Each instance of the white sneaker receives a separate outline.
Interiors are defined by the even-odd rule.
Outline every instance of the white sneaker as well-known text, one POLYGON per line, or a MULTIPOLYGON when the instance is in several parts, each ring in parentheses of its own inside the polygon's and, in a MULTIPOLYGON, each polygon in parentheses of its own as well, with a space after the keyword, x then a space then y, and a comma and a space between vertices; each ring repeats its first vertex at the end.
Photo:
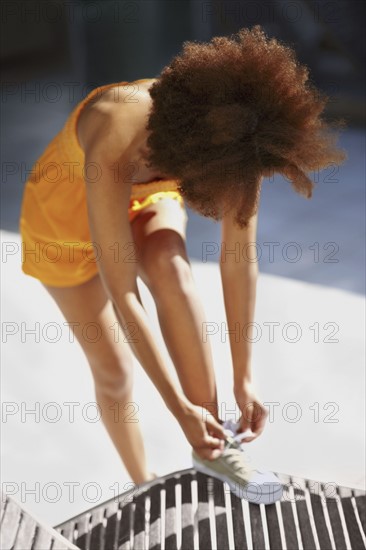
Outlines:
POLYGON ((227 483, 234 494, 239 498, 243 498, 250 502, 258 504, 271 504, 281 499, 283 491, 283 485, 279 479, 273 472, 267 471, 263 471, 253 468, 250 463, 251 461, 239 440, 248 435, 252 434, 251 429, 239 434, 235 434, 238 424, 230 420, 223 422, 223 427, 227 436, 225 447, 223 453, 217 458, 213 460, 203 459, 192 449, 192 458, 195 469, 210 476, 215 477, 227 483))

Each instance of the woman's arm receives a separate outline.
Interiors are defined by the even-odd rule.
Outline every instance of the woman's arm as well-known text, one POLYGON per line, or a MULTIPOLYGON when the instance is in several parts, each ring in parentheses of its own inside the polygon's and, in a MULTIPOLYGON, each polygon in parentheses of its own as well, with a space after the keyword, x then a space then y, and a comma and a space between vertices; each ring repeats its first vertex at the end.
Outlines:
POLYGON ((234 388, 241 385, 243 381, 251 381, 251 359, 252 349, 251 342, 253 333, 252 324, 254 319, 256 296, 256 288, 258 273, 258 263, 256 259, 256 247, 257 215, 251 218, 247 228, 239 229, 234 224, 231 216, 224 217, 222 221, 222 237, 220 263, 220 270, 222 282, 227 323, 228 327, 234 374, 234 388))
POLYGON ((86 151, 85 160, 85 178, 87 197, 88 218, 92 240, 95 244, 97 262, 103 284, 117 314, 122 323, 122 328, 135 355, 160 393, 169 409, 175 416, 186 405, 187 400, 171 378, 157 347, 148 325, 148 319, 140 299, 137 284, 137 265, 138 257, 131 230, 128 213, 132 182, 128 180, 127 174, 132 170, 126 170, 127 162, 124 169, 122 157, 118 162, 113 162, 104 148, 98 145, 86 151), (99 171, 100 178, 94 178, 99 171))
POLYGON ((258 267, 256 246, 257 214, 250 219, 247 229, 240 229, 234 225, 233 220, 230 215, 224 217, 222 224, 222 241, 220 261, 220 266, 225 306, 233 365, 234 383, 233 392, 242 415, 240 419, 238 432, 243 432, 250 428, 254 435, 245 438, 243 441, 250 442, 259 436, 263 430, 268 413, 256 395, 252 383, 251 363, 253 326, 255 309, 258 267))
MULTIPOLYGON (((138 257, 132 235, 128 214, 132 183, 127 176, 132 170, 126 170, 128 155, 122 155, 115 163, 113 154, 114 143, 108 143, 111 134, 105 134, 101 126, 97 143, 86 148, 85 153, 85 179, 89 225, 92 240, 95 244, 96 256, 101 279, 123 329, 129 337, 129 342, 135 355, 164 400, 168 408, 177 419, 189 442, 202 458, 212 459, 219 453, 225 436, 222 427, 209 413, 194 405, 186 398, 183 392, 173 381, 166 367, 149 328, 148 318, 140 300, 137 284, 137 265, 138 257), (94 177, 99 171, 100 177, 94 177)), ((119 146, 123 151, 128 150, 128 145, 118 139, 119 146)))

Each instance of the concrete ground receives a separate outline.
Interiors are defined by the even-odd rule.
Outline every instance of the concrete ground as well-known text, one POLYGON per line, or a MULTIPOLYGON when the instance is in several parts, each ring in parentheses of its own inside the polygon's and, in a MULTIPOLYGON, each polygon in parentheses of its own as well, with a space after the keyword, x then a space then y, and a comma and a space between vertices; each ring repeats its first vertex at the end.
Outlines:
MULTIPOLYGON (((297 195, 282 178, 264 182, 260 208, 258 235, 260 275, 258 283, 256 315, 258 339, 253 345, 253 368, 255 385, 260 398, 273 413, 262 435, 247 447, 253 461, 272 470, 355 487, 365 487, 364 337, 365 236, 364 133, 362 129, 349 129, 340 139, 349 156, 348 162, 337 171, 330 167, 316 177, 317 185, 311 202, 297 195), (273 342, 269 336, 269 323, 276 323, 273 342)), ((3 487, 40 517, 54 525, 132 486, 101 421, 95 415, 93 385, 88 365, 78 344, 70 342, 70 334, 58 309, 38 281, 21 273, 18 222, 25 170, 30 168, 53 135, 60 129, 72 107, 63 82, 68 82, 68 75, 50 74, 48 79, 14 85, 2 105, 3 160, 1 233, 2 243, 1 283, 2 343, 2 389, 3 411, 1 464, 3 487), (51 80, 63 92, 57 101, 46 100, 51 80), (40 93, 26 93, 37 83, 40 93)), ((222 416, 234 414, 229 343, 225 340, 225 317, 218 264, 220 240, 220 225, 188 211, 187 246, 193 272, 213 334, 209 336, 213 350, 222 416)), ((134 410, 143 430, 150 467, 161 475, 190 465, 190 448, 173 416, 165 409, 162 400, 140 365, 136 360, 134 410)), ((174 371, 160 332, 154 303, 145 285, 139 280, 141 294, 151 320, 151 326, 173 375, 174 371)))
MULTIPOLYGON (((70 333, 58 308, 36 280, 23 274, 19 269, 20 253, 8 257, 3 269, 2 288, 3 349, 2 362, 3 413, 2 450, 2 487, 23 502, 40 517, 54 525, 133 486, 96 412, 91 374, 79 344, 70 341, 70 333)), ((282 277, 261 273, 258 282, 256 315, 257 337, 253 347, 254 382, 260 398, 271 412, 263 435, 246 446, 252 461, 268 469, 331 483, 363 488, 365 483, 364 412, 364 299, 357 294, 282 277), (269 336, 269 323, 276 323, 273 339, 269 336)), ((151 469, 162 475, 191 465, 189 445, 174 417, 165 409, 162 399, 140 365, 136 360, 134 405, 126 413, 141 423, 151 469)), ((205 308, 208 331, 215 363, 222 418, 235 416, 229 345, 225 333, 225 315, 218 265, 194 260, 191 266, 205 308)), ((151 322, 151 328, 173 375, 177 379, 159 328, 154 301, 146 286, 139 280, 141 295, 151 322)), ((20 244, 18 235, 4 231, 1 241, 14 243, 14 251, 20 244)))

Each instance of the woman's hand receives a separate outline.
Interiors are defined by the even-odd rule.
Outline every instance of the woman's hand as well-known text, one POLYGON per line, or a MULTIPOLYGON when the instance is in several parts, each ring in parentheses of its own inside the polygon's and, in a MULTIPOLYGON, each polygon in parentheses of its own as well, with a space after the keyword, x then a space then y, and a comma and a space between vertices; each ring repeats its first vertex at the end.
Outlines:
POLYGON ((197 454, 202 458, 212 460, 219 457, 224 447, 224 441, 226 437, 223 428, 215 419, 210 411, 202 407, 190 404, 178 418, 181 427, 187 439, 197 454))
POLYGON ((240 386, 234 388, 234 392, 235 398, 242 415, 239 420, 238 433, 245 432, 248 428, 253 432, 253 436, 249 436, 242 439, 242 442, 250 442, 257 438, 261 434, 264 429, 266 420, 269 413, 262 404, 256 395, 252 385, 250 381, 243 381, 240 386))

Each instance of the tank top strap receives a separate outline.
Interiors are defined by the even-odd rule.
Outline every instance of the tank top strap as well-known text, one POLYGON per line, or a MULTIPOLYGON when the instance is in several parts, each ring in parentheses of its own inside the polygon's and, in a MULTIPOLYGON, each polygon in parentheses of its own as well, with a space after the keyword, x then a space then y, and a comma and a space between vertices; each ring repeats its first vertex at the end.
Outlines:
POLYGON ((140 79, 133 81, 123 81, 106 84, 92 89, 74 108, 70 114, 61 132, 60 147, 63 153, 67 156, 70 152, 75 159, 78 161, 83 157, 83 152, 79 144, 77 137, 77 122, 81 112, 86 105, 94 100, 96 100, 107 90, 114 87, 132 85, 147 81, 152 79, 140 79))
POLYGON ((96 100, 107 90, 114 87, 121 87, 132 86, 141 82, 145 82, 151 80, 151 77, 146 79, 141 79, 133 81, 121 81, 102 85, 93 89, 86 95, 84 99, 81 100, 75 108, 72 114, 77 118, 83 108, 92 101, 96 100))
POLYGON ((77 104, 72 113, 72 117, 78 118, 81 111, 86 105, 94 101, 97 101, 102 94, 107 90, 114 87, 128 84, 128 82, 119 82, 117 83, 111 83, 100 86, 94 88, 77 104))

